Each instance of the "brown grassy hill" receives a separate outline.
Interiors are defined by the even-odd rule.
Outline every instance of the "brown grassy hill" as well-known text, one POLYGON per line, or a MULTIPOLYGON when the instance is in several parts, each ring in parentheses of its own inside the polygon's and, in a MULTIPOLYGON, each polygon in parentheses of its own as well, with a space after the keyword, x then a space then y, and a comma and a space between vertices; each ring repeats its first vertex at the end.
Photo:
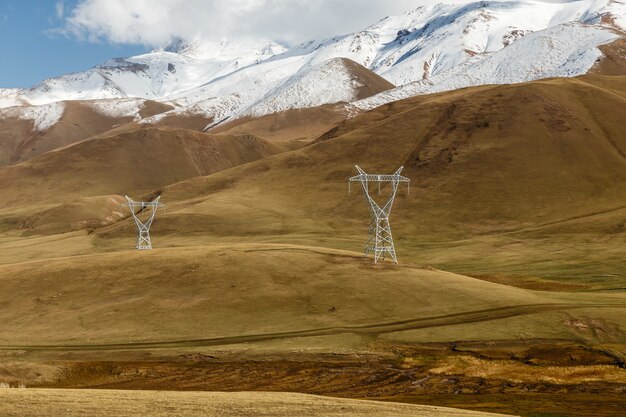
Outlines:
POLYGON ((259 118, 245 117, 219 125, 208 132, 217 134, 253 134, 291 148, 297 148, 303 146, 339 124, 347 118, 347 113, 335 105, 327 105, 322 107, 289 110, 264 116, 259 118))
MULTIPOLYGON (((132 121, 133 117, 110 117, 96 111, 88 105, 79 101, 65 102, 65 111, 58 123, 44 131, 38 131, 33 128, 33 122, 29 120, 21 120, 14 118, 0 118, 0 165, 13 164, 30 159, 51 150, 77 142, 102 133, 121 125, 132 121)), ((169 110, 171 106, 152 101, 146 101, 139 115, 146 117, 169 110)))
MULTIPOLYGON (((557 312, 568 311, 575 317, 579 316, 575 309, 587 305, 587 314, 608 319, 625 301, 624 294, 575 294, 534 292, 444 272, 407 266, 377 267, 357 253, 304 246, 254 244, 230 244, 155 250, 151 252, 129 251, 0 266, 1 305, 0 347, 5 350, 40 345, 59 345, 71 350, 92 349, 105 344, 121 344, 120 348, 171 348, 194 346, 213 346, 270 341, 307 345, 306 337, 326 337, 340 346, 349 332, 364 339, 351 342, 352 348, 365 349, 371 338, 411 340, 420 339, 420 332, 437 329, 453 340, 476 340, 475 325, 491 329, 480 340, 515 339, 522 328, 540 338, 572 338, 573 328, 566 320, 549 321, 557 312), (507 318, 517 324, 508 328, 500 325, 507 318)), ((602 340, 609 335, 614 343, 626 341, 618 330, 607 327, 608 334, 585 337, 590 340, 602 340)), ((132 247, 132 233, 126 240, 126 247, 132 247)), ((113 350, 118 346, 102 346, 113 350)))
MULTIPOLYGON (((294 109, 283 111, 257 118, 248 116, 221 124, 210 130, 215 133, 251 133, 272 140, 287 144, 292 148, 298 148, 332 128, 348 117, 348 113, 340 106, 330 104, 313 108, 294 109)), ((336 59, 359 87, 356 91, 356 100, 364 99, 395 87, 394 85, 372 71, 349 59, 343 58, 336 59)))
POLYGON ((626 34, 625 37, 620 38, 614 42, 609 44, 600 46, 599 48, 602 52, 603 56, 599 62, 592 69, 590 73, 594 74, 609 75, 626 75, 626 34))
MULTIPOLYGON (((620 288, 624 286, 620 267, 624 252, 623 246, 626 187, 626 145, 622 127, 625 117, 626 77, 587 76, 575 79, 559 79, 504 86, 486 86, 414 98, 390 104, 348 120, 320 137, 316 144, 208 176, 189 155, 197 155, 196 147, 188 154, 171 131, 149 130, 52 152, 20 166, 0 170, 0 181, 9 197, 3 204, 5 227, 37 225, 31 232, 43 231, 47 219, 55 219, 62 210, 54 208, 63 203, 75 209, 85 197, 151 193, 162 189, 168 209, 154 230, 169 245, 184 246, 187 235, 200 234, 224 241, 243 238, 267 242, 282 242, 358 250, 366 238, 368 214, 360 193, 347 196, 347 178, 355 173, 354 163, 371 172, 392 172, 401 164, 413 182, 410 197, 403 189, 391 216, 401 260, 505 282, 519 282, 531 288, 553 288, 541 279, 579 280, 595 287, 620 288), (142 138, 147 131, 164 138, 154 152, 142 138), (34 207, 30 204, 49 201, 50 205, 34 207)), ((132 233, 132 225, 127 221, 97 231, 94 236, 99 247, 116 248, 121 237, 132 233)), ((74 215, 61 224, 54 222, 53 231, 73 231, 77 224, 110 224, 101 217, 74 215)), ((237 160, 245 163, 280 151, 276 150, 237 160)), ((104 217, 117 221, 112 209, 104 217)), ((236 164, 217 164, 222 170, 236 164)))
MULTIPOLYGON (((346 196, 346 178, 354 174, 354 163, 370 171, 392 172, 402 164, 413 181, 412 197, 400 197, 393 216, 397 237, 413 250, 424 241, 443 241, 524 230, 601 216, 603 221, 594 223, 598 232, 607 237, 619 227, 625 192, 624 156, 626 152, 622 126, 625 115, 626 77, 589 76, 575 79, 558 79, 506 86, 487 86, 414 98, 391 104, 346 121, 326 134, 313 145, 215 175, 196 178, 165 189, 164 199, 172 203, 180 202, 184 212, 168 211, 168 234, 207 231, 223 237, 246 235, 261 239, 276 236, 311 236, 303 239, 312 244, 323 238, 341 247, 363 235, 368 215, 360 195, 346 196), (194 207, 187 208, 185 201, 194 199, 194 207), (191 212, 195 216, 194 223, 185 219, 191 212)), ((149 129, 83 143, 0 171, 0 183, 11 198, 3 204, 14 208, 18 203, 46 200, 59 204, 90 196, 149 193, 171 184, 279 152, 266 142, 269 152, 258 152, 229 163, 216 162, 208 150, 199 157, 211 161, 210 169, 194 160, 205 134, 187 132, 194 145, 183 145, 176 131, 149 129)))
MULTIPOLYGON (((273 145, 260 141, 272 151, 257 152, 233 162, 218 163, 209 151, 198 154, 199 139, 179 141, 176 131, 148 129, 113 138, 89 142, 47 154, 28 163, 0 171, 0 183, 11 198, 4 202, 4 224, 40 225, 57 216, 56 206, 63 203, 75 208, 84 197, 150 193, 162 189, 169 210, 154 230, 173 245, 184 245, 184 235, 201 233, 223 240, 242 238, 358 249, 366 237, 368 214, 360 193, 348 197, 346 179, 354 173, 354 163, 371 172, 392 172, 402 164, 413 183, 410 197, 402 190, 391 218, 402 259, 484 276, 502 271, 512 276, 534 274, 542 277, 563 278, 598 276, 597 282, 620 286, 621 275, 616 273, 624 253, 619 242, 623 234, 626 142, 621 129, 625 117, 626 77, 587 76, 582 78, 546 80, 516 85, 480 87, 414 98, 394 103, 350 119, 320 137, 314 145, 205 177, 200 176, 279 152, 273 145), (189 155, 203 155, 214 169, 204 169, 189 155), (48 200, 51 206, 34 209, 28 204, 48 200), (160 137, 154 144, 141 135, 160 137), (485 259, 480 254, 486 251, 494 255, 485 259)), ((105 244, 129 233, 132 227, 128 222, 101 230, 95 235, 105 244)), ((93 216, 74 216, 64 223, 67 232, 77 224, 93 224, 93 216)), ((105 217, 116 220, 112 210, 105 217)))
POLYGON ((352 60, 345 58, 340 58, 340 60, 350 73, 354 80, 357 80, 361 86, 357 91, 357 100, 364 99, 393 88, 395 87, 394 85, 382 77, 360 64, 352 60))
POLYGON ((249 135, 212 135, 192 131, 149 128, 123 133, 115 136, 95 138, 52 151, 33 159, 14 166, 0 168, 0 185, 12 197, 0 204, 5 212, 15 213, 20 227, 42 231, 71 231, 78 225, 100 225, 107 224, 118 218, 116 205, 109 206, 110 195, 128 195, 138 197, 167 185, 193 177, 206 175, 244 163, 280 153, 282 149, 268 141, 249 135), (99 207, 94 207, 97 202, 90 197, 103 199, 99 207))
MULTIPOLYGON (((392 218, 402 255, 414 254, 416 262, 438 259, 448 266, 451 261, 431 252, 426 260, 420 256, 424 244, 521 232, 530 228, 551 227, 548 235, 558 235, 566 242, 568 233, 589 233, 605 240, 620 235, 626 191, 626 141, 622 128, 626 115, 626 77, 589 77, 548 80, 516 85, 480 87, 410 99, 388 105, 347 121, 313 145, 272 158, 207 177, 196 178, 164 189, 164 199, 174 204, 161 233, 182 234, 202 230, 220 237, 252 236, 256 239, 278 239, 350 248, 365 237, 368 213, 360 195, 348 196, 346 179, 355 173, 353 166, 358 164, 369 172, 392 172, 402 164, 413 183, 410 197, 400 196, 392 218), (193 207, 187 207, 185 201, 193 198, 193 207)), ((507 265, 518 265, 523 258, 507 238, 497 243, 507 265)), ((480 270, 467 259, 458 258, 454 266, 480 270)), ((623 254, 616 247, 604 254, 613 261, 623 254)), ((569 253, 574 258, 582 252, 577 249, 569 253)))
POLYGON ((388 105, 351 120, 315 144, 267 161, 263 161, 206 178, 199 178, 164 190, 169 199, 181 200, 204 194, 208 201, 216 198, 205 190, 228 178, 237 180, 219 193, 236 201, 246 198, 251 187, 288 205, 273 204, 272 210, 303 213, 305 218, 318 219, 325 225, 334 225, 333 219, 323 220, 331 213, 343 221, 351 208, 361 202, 346 199, 347 178, 354 173, 354 163, 371 172, 392 172, 399 166, 405 165, 405 174, 412 178, 414 197, 398 204, 399 221, 420 234, 456 230, 458 234, 504 231, 526 225, 540 224, 622 206, 626 190, 625 179, 626 140, 621 128, 626 112, 626 77, 610 78, 610 88, 603 84, 605 78, 562 79, 507 86, 482 87, 410 99, 388 105), (420 218, 437 221, 418 222, 420 218))

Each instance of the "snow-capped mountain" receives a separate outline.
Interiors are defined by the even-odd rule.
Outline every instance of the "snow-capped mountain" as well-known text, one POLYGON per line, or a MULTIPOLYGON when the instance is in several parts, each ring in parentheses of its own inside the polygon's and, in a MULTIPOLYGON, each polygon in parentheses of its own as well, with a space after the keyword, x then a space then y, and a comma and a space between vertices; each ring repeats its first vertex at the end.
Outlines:
MULTIPOLYGON (((626 3, 622 0, 580 0, 576 1, 512 0, 508 1, 481 1, 465 4, 441 4, 421 7, 401 15, 386 18, 360 32, 319 41, 311 41, 289 49, 270 41, 175 42, 165 48, 137 57, 114 59, 87 71, 46 80, 31 89, 17 90, 0 90, 0 107, 37 105, 41 106, 68 100, 106 100, 93 105, 103 112, 117 112, 126 116, 140 108, 143 99, 159 100, 175 107, 167 113, 144 119, 144 123, 156 122, 169 115, 202 114, 211 126, 226 119, 246 115, 258 116, 287 109, 358 100, 359 82, 338 58, 347 58, 385 78, 399 88, 354 103, 357 108, 365 109, 407 96, 482 84, 511 83, 553 76, 573 76, 587 73, 601 56, 599 46, 609 43, 624 35, 626 28, 626 3)), ((41 112, 12 110, 19 117, 28 118, 41 112)), ((49 126, 49 120, 38 125, 49 126)))
POLYGON ((295 108, 307 108, 320 106, 327 103, 350 102, 357 100, 359 96, 363 94, 371 96, 369 92, 377 90, 384 91, 395 87, 383 78, 375 75, 368 71, 363 71, 360 66, 353 61, 343 58, 334 58, 313 66, 304 68, 244 110, 243 115, 259 116, 295 108))
POLYGON ((351 105, 361 110, 369 110, 391 102, 417 95, 428 94, 479 85, 516 83, 551 77, 571 77, 586 73, 595 64, 602 54, 597 46, 609 43, 617 39, 620 35, 596 26, 589 26, 575 22, 560 25, 537 32, 531 33, 507 47, 476 61, 469 61, 428 78, 406 84, 392 90, 361 100, 351 103, 351 105), (557 44, 558 48, 553 47, 557 44))
POLYGON ((229 74, 285 51, 285 47, 273 42, 222 42, 207 42, 177 43, 162 50, 134 57, 113 59, 87 71, 46 80, 33 88, 22 92, 21 97, 30 104, 43 104, 51 101, 68 100, 87 100, 134 97, 148 99, 161 99, 171 95, 200 85, 206 82, 229 74))
POLYGON ((302 57, 279 59, 261 64, 264 69, 259 75, 258 67, 251 67, 196 89, 169 97, 178 107, 168 112, 145 119, 141 123, 148 124, 158 122, 169 116, 183 116, 187 114, 203 114, 210 118, 210 127, 234 115, 245 116, 261 116, 289 109, 314 107, 330 103, 351 102, 364 95, 368 96, 391 89, 394 85, 351 60, 344 58, 336 58, 315 64, 302 65, 302 57))

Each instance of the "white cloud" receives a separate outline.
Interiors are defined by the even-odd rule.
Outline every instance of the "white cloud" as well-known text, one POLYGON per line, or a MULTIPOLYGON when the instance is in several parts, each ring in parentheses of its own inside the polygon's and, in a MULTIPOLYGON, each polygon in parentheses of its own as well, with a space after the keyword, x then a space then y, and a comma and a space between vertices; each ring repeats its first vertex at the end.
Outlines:
POLYGON ((57 18, 61 19, 64 17, 65 13, 65 5, 63 1, 57 1, 55 6, 56 14, 57 18))
POLYGON ((105 40, 115 43, 138 44, 161 46, 175 38, 190 39, 199 37, 213 39, 232 39, 250 37, 276 40, 293 44, 301 41, 351 32, 361 29, 388 15, 401 13, 415 8, 422 4, 438 2, 434 0, 220 0, 81 0, 67 15, 65 32, 90 41, 105 40))

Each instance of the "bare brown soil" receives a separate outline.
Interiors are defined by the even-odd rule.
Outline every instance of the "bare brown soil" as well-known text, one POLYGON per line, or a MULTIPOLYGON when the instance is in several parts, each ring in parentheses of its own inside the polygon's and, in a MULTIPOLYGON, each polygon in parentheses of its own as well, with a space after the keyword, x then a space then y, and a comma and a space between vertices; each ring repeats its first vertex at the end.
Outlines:
MULTIPOLYGON (((277 392, 293 391, 326 396, 449 406, 504 414, 566 416, 617 416, 626 403, 626 371, 623 360, 606 351, 564 342, 535 340, 523 342, 508 341, 417 345, 372 345, 372 353, 365 355, 292 353, 290 360, 279 359, 271 354, 253 355, 225 351, 200 353, 191 351, 174 357, 156 352, 142 360, 126 361, 84 361, 84 353, 69 361, 59 356, 45 360, 59 367, 47 380, 29 384, 37 387, 142 390, 216 391, 227 392, 254 391, 277 392)), ((88 356, 105 358, 109 353, 95 351, 88 356)), ((10 382, 15 386, 23 377, 10 382)), ((141 353, 130 354, 140 358, 141 353)), ((36 369, 36 363, 29 366, 36 369)))

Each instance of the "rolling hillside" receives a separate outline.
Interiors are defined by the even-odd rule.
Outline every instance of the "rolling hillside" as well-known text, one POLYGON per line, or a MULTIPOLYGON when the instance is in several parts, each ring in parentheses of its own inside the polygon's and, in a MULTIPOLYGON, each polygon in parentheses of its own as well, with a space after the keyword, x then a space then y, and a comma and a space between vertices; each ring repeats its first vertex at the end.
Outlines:
MULTIPOLYGON (((0 171, 0 180, 13 198, 3 203, 4 224, 24 223, 25 212, 32 216, 46 209, 87 197, 161 192, 169 206, 166 219, 157 226, 156 232, 177 242, 179 236, 203 231, 221 239, 245 236, 256 240, 325 245, 342 249, 359 249, 368 221, 366 208, 359 195, 348 196, 346 178, 353 175, 355 163, 372 172, 391 172, 401 165, 414 183, 410 197, 401 192, 392 220, 403 260, 430 263, 429 258, 462 273, 487 273, 489 260, 482 260, 483 268, 470 261, 474 248, 465 256, 442 257, 435 247, 439 242, 456 245, 466 239, 497 238, 503 254, 496 269, 517 272, 527 257, 514 258, 507 248, 517 232, 536 237, 549 232, 558 242, 570 233, 602 236, 611 246, 619 241, 624 192, 624 156, 626 149, 621 132, 626 86, 624 77, 589 76, 575 79, 556 79, 509 86, 487 86, 415 98, 393 103, 348 120, 321 136, 314 144, 267 159, 259 159, 282 151, 268 142, 243 144, 229 152, 213 155, 206 147, 201 169, 186 152, 175 158, 182 150, 178 136, 192 137, 194 146, 201 146, 203 134, 148 129, 118 137, 84 142, 0 171), (204 175, 257 159, 261 160, 208 176, 204 175), (86 189, 78 185, 91 178, 92 184, 86 189), (245 154, 250 145, 257 150, 245 154)), ((567 277, 577 264, 561 272, 542 260, 536 272, 541 276, 567 277)), ((129 232, 114 227, 95 233, 105 241, 129 232)), ((239 134, 249 126, 264 127, 263 118, 233 129, 239 134)), ((601 255, 612 265, 621 252, 610 250, 601 255)), ((89 220, 73 215, 74 223, 89 220)))
POLYGON ((138 198, 167 185, 193 177, 206 175, 257 159, 264 158, 282 152, 282 148, 266 140, 250 135, 212 135, 193 131, 146 128, 115 135, 95 138, 49 152, 31 160, 12 166, 0 168, 0 183, 13 197, 5 201, 1 208, 6 214, 5 220, 31 232, 55 233, 109 224, 124 217, 120 214, 119 198, 127 194, 138 198))
MULTIPOLYGON (((425 242, 436 243, 512 233, 544 227, 549 234, 587 233, 598 234, 616 245, 619 237, 624 193, 624 139, 620 128, 624 115, 625 78, 588 77, 571 80, 557 79, 510 86, 483 87, 410 99, 388 105, 350 120, 322 137, 317 143, 302 149, 206 178, 198 178, 162 189, 164 199, 181 203, 181 217, 174 210, 168 212, 169 230, 185 230, 184 217, 192 213, 196 216, 194 226, 224 237, 253 235, 258 239, 293 236, 293 242, 318 242, 321 238, 329 245, 345 248, 366 232, 368 214, 360 196, 348 197, 346 179, 354 173, 354 163, 372 172, 391 172, 404 164, 406 174, 414 180, 411 196, 400 195, 392 224, 406 251, 418 256, 419 262, 429 262, 420 253, 425 242), (254 227, 247 222, 241 226, 225 219, 226 213, 243 218, 256 218, 254 227), (183 209, 184 201, 192 198, 195 205, 183 209)), ((615 263, 619 255, 610 251, 604 254, 615 263)), ((550 275, 551 271, 541 270, 541 276, 550 275)))
MULTIPOLYGON (((0 209, 0 282, 7 291, 0 293, 0 379, 38 386, 142 389, 231 390, 263 389, 441 404, 528 415, 556 409, 576 415, 613 415, 623 404, 625 342, 623 257, 626 145, 622 131, 626 94, 626 77, 590 75, 572 79, 552 79, 513 85, 476 87, 397 101, 343 121, 305 146, 296 146, 286 137, 269 140, 241 133, 250 127, 269 132, 278 117, 252 118, 217 135, 181 130, 147 128, 89 139, 0 170, 0 182, 7 196, 0 209), (412 181, 411 194, 402 189, 391 217, 401 265, 375 264, 360 255, 367 234, 368 214, 360 193, 347 194, 347 181, 357 163, 370 172, 392 172, 401 164, 412 181), (159 194, 166 205, 152 229, 155 251, 134 252, 135 226, 119 206, 123 194, 149 199, 159 194)), ((297 121, 325 112, 325 108, 282 116, 297 121)))
POLYGON ((32 158, 51 150, 87 139, 143 117, 149 117, 155 114, 170 110, 172 106, 152 101, 130 100, 108 101, 104 100, 77 102, 64 102, 38 106, 30 106, 14 107, 0 110, 0 165, 15 164, 32 158))

